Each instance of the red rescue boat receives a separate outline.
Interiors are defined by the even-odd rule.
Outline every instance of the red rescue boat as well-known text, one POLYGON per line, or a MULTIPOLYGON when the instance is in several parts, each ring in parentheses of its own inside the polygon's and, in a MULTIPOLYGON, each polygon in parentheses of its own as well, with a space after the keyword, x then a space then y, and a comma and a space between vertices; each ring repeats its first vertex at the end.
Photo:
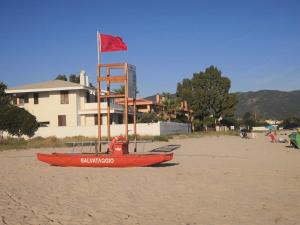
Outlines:
POLYGON ((37 158, 41 161, 47 163, 51 165, 67 167, 67 166, 80 167, 140 167, 153 165, 172 160, 173 158, 173 153, 149 153, 143 154, 129 153, 128 148, 128 143, 125 137, 121 136, 113 138, 110 144, 108 154, 84 153, 53 153, 51 154, 37 153, 37 158))
POLYGON ((41 161, 52 165, 65 167, 69 166, 76 167, 140 167, 153 165, 168 161, 173 159, 173 153, 169 153, 165 154, 164 153, 158 154, 126 154, 122 155, 108 154, 93 154, 71 153, 56 153, 48 154, 38 153, 37 158, 41 161))

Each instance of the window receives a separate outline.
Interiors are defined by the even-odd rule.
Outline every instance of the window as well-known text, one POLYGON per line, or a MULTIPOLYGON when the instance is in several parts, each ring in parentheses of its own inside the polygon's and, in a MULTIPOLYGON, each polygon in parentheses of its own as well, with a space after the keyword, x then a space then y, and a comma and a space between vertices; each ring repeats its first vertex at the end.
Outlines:
POLYGON ((138 108, 141 109, 147 109, 148 107, 148 105, 139 105, 138 108))
POLYGON ((49 127, 47 126, 51 123, 48 121, 44 121, 46 122, 38 122, 40 128, 41 127, 49 127))
POLYGON ((24 97, 24 103, 29 103, 29 98, 28 94, 25 94, 24 97))
POLYGON ((24 105, 24 98, 20 97, 19 98, 19 105, 24 105))
POLYGON ((13 96, 13 104, 16 105, 17 105, 17 97, 15 96, 13 96))
POLYGON ((34 104, 39 104, 39 93, 35 93, 33 94, 34 98, 34 104))
POLYGON ((122 124, 123 122, 123 115, 121 114, 117 114, 118 120, 118 124, 122 124))
POLYGON ((91 101, 90 97, 90 93, 88 92, 86 92, 86 103, 90 103, 91 102, 90 99, 91 101))
MULTIPOLYGON (((94 125, 98 125, 98 114, 94 114, 94 125)), ((100 119, 100 123, 102 126, 102 119, 103 119, 101 114, 100 119)))
POLYGON ((61 98, 61 104, 69 104, 69 96, 68 98, 69 94, 68 96, 68 91, 62 91, 60 92, 61 98))
POLYGON ((26 95, 20 95, 19 98, 19 104, 22 105, 25 103, 28 103, 29 101, 28 94, 24 94, 26 95))
POLYGON ((58 115, 58 126, 66 126, 66 115, 58 115))

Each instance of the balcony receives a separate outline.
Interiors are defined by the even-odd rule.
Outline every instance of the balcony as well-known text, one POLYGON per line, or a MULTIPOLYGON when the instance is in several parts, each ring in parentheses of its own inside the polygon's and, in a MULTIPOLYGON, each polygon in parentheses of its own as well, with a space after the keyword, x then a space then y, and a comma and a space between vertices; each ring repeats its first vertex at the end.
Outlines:
MULTIPOLYGON (((84 103, 83 107, 79 110, 79 114, 97 114, 98 112, 97 107, 97 103, 84 103)), ((110 113, 123 113, 124 111, 124 107, 118 104, 112 103, 110 105, 110 113)), ((107 114, 107 103, 105 102, 101 102, 101 113, 107 114)))

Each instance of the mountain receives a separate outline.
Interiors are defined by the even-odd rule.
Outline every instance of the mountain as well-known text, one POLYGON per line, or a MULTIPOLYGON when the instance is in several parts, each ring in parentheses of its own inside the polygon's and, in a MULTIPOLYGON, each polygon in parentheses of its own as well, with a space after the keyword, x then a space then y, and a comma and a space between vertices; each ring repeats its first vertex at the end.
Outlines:
MULTIPOLYGON (((300 117, 300 90, 287 92, 286 91, 268 90, 259 90, 261 91, 249 92, 239 92, 237 93, 239 100, 236 111, 236 116, 241 118, 246 112, 250 112, 256 114, 257 118, 272 119, 284 119, 293 116, 300 117)), ((155 95, 145 98, 151 100, 155 100, 155 95)), ((172 94, 172 98, 176 96, 175 94, 172 94)))
POLYGON ((247 112, 255 113, 259 117, 267 119, 284 119, 288 117, 293 116, 300 117, 300 90, 287 92, 283 91, 269 90, 260 90, 262 91, 250 92, 240 92, 236 94, 238 94, 239 102, 237 106, 236 112, 236 116, 241 117, 247 112))

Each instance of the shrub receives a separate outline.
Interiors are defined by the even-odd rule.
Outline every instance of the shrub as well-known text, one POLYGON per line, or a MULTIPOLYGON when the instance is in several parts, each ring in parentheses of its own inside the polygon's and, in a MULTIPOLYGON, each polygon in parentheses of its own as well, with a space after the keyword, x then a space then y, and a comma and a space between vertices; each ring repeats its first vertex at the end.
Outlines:
POLYGON ((288 129, 297 128, 295 127, 300 127, 300 118, 296 117, 290 117, 286 119, 285 119, 282 125, 283 125, 284 128, 288 129))
POLYGON ((10 135, 14 135, 19 137, 23 135, 28 135, 26 136, 32 137, 38 128, 38 124, 36 120, 36 117, 34 116, 24 109, 11 105, 2 105, 0 108, 0 130, 8 132, 10 135))
POLYGON ((158 120, 158 118, 156 114, 154 113, 143 113, 139 119, 138 120, 139 123, 150 123, 157 122, 158 120))

